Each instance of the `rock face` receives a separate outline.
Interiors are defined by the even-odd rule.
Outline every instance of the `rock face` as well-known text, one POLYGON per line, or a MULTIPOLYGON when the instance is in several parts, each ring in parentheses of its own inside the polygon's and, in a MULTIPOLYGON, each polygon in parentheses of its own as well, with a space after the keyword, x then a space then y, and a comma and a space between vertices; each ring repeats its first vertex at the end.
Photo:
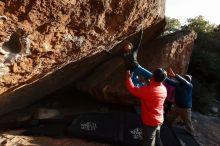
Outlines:
MULTIPOLYGON (((189 63, 193 45, 194 41, 196 38, 196 32, 188 30, 182 30, 184 31, 179 31, 169 35, 159 38, 155 40, 150 43, 145 43, 142 47, 138 54, 138 59, 140 63, 143 67, 147 68, 152 71, 158 67, 162 67, 166 69, 171 66, 177 74, 185 74, 189 63)), ((88 91, 99 99, 103 101, 116 103, 127 104, 135 104, 136 101, 135 98, 131 98, 126 89, 125 84, 125 68, 123 60, 121 57, 114 57, 106 62, 100 65, 86 78, 84 80, 80 80, 77 84, 78 88, 85 91, 88 91)))
POLYGON ((165 0, 119 0, 115 1, 111 0, 43 0, 0 0, 0 77, 0 115, 15 109, 23 107, 41 98, 47 94, 83 76, 96 65, 107 58, 108 58, 104 50, 113 51, 120 47, 114 47, 126 38, 130 36, 135 38, 135 33, 139 31, 142 25, 148 33, 144 35, 145 40, 151 40, 160 34, 164 27, 164 16, 165 0))

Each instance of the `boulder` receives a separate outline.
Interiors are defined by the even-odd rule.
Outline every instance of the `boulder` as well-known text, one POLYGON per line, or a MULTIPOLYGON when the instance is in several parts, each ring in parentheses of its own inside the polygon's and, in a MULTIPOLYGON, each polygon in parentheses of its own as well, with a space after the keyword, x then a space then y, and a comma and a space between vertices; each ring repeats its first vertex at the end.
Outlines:
MULTIPOLYGON (((138 60, 141 66, 145 67, 151 71, 159 67, 166 69, 171 66, 176 73, 181 74, 185 74, 187 71, 194 42, 196 38, 196 33, 192 30, 182 30, 169 35, 163 36, 151 42, 144 43, 140 50, 138 54, 138 60)), ((136 99, 130 95, 125 86, 125 69, 124 62, 122 57, 115 56, 111 59, 101 64, 96 68, 89 74, 88 73, 87 78, 81 79, 76 83, 78 88, 78 89, 89 92, 100 100, 108 102, 117 103, 121 104, 132 105, 136 103, 136 99)))
POLYGON ((44 97, 48 94, 74 81, 83 77, 97 65, 105 60, 110 58, 107 52, 111 51, 114 55, 121 47, 114 47, 127 38, 133 40, 137 36, 134 34, 142 28, 146 31, 144 38, 147 41, 154 39, 163 31, 165 24, 164 18, 165 0, 119 0, 115 1, 103 0, 31 0, 1 0, 0 3, 0 68, 0 115, 7 113, 10 111, 24 107, 44 97))

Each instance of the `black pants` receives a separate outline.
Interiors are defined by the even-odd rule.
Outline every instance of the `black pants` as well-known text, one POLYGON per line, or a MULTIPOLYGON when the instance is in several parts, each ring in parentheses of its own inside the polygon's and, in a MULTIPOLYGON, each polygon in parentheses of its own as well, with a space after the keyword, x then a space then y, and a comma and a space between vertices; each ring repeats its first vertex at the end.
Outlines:
POLYGON ((161 125, 156 126, 152 126, 144 125, 143 128, 143 146, 162 146, 162 142, 160 138, 160 131, 161 125))

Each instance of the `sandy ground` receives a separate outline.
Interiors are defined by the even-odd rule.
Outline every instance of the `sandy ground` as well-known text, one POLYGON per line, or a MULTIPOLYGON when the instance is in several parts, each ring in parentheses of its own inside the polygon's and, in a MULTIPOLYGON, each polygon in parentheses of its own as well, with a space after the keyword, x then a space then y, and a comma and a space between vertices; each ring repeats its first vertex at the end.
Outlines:
POLYGON ((16 132, 15 131, 11 131, 5 133, 0 136, 0 142, 1 146, 112 146, 108 144, 104 144, 90 141, 74 138, 60 138, 54 139, 56 138, 42 137, 34 137, 20 136, 16 136, 16 132))

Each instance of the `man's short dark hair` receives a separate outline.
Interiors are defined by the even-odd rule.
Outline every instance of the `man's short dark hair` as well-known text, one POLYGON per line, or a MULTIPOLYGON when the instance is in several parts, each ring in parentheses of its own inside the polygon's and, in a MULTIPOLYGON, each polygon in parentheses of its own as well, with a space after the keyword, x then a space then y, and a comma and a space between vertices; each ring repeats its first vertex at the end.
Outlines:
POLYGON ((154 81, 158 82, 162 82, 166 79, 167 75, 166 71, 165 70, 161 68, 157 68, 153 73, 153 75, 154 81))

